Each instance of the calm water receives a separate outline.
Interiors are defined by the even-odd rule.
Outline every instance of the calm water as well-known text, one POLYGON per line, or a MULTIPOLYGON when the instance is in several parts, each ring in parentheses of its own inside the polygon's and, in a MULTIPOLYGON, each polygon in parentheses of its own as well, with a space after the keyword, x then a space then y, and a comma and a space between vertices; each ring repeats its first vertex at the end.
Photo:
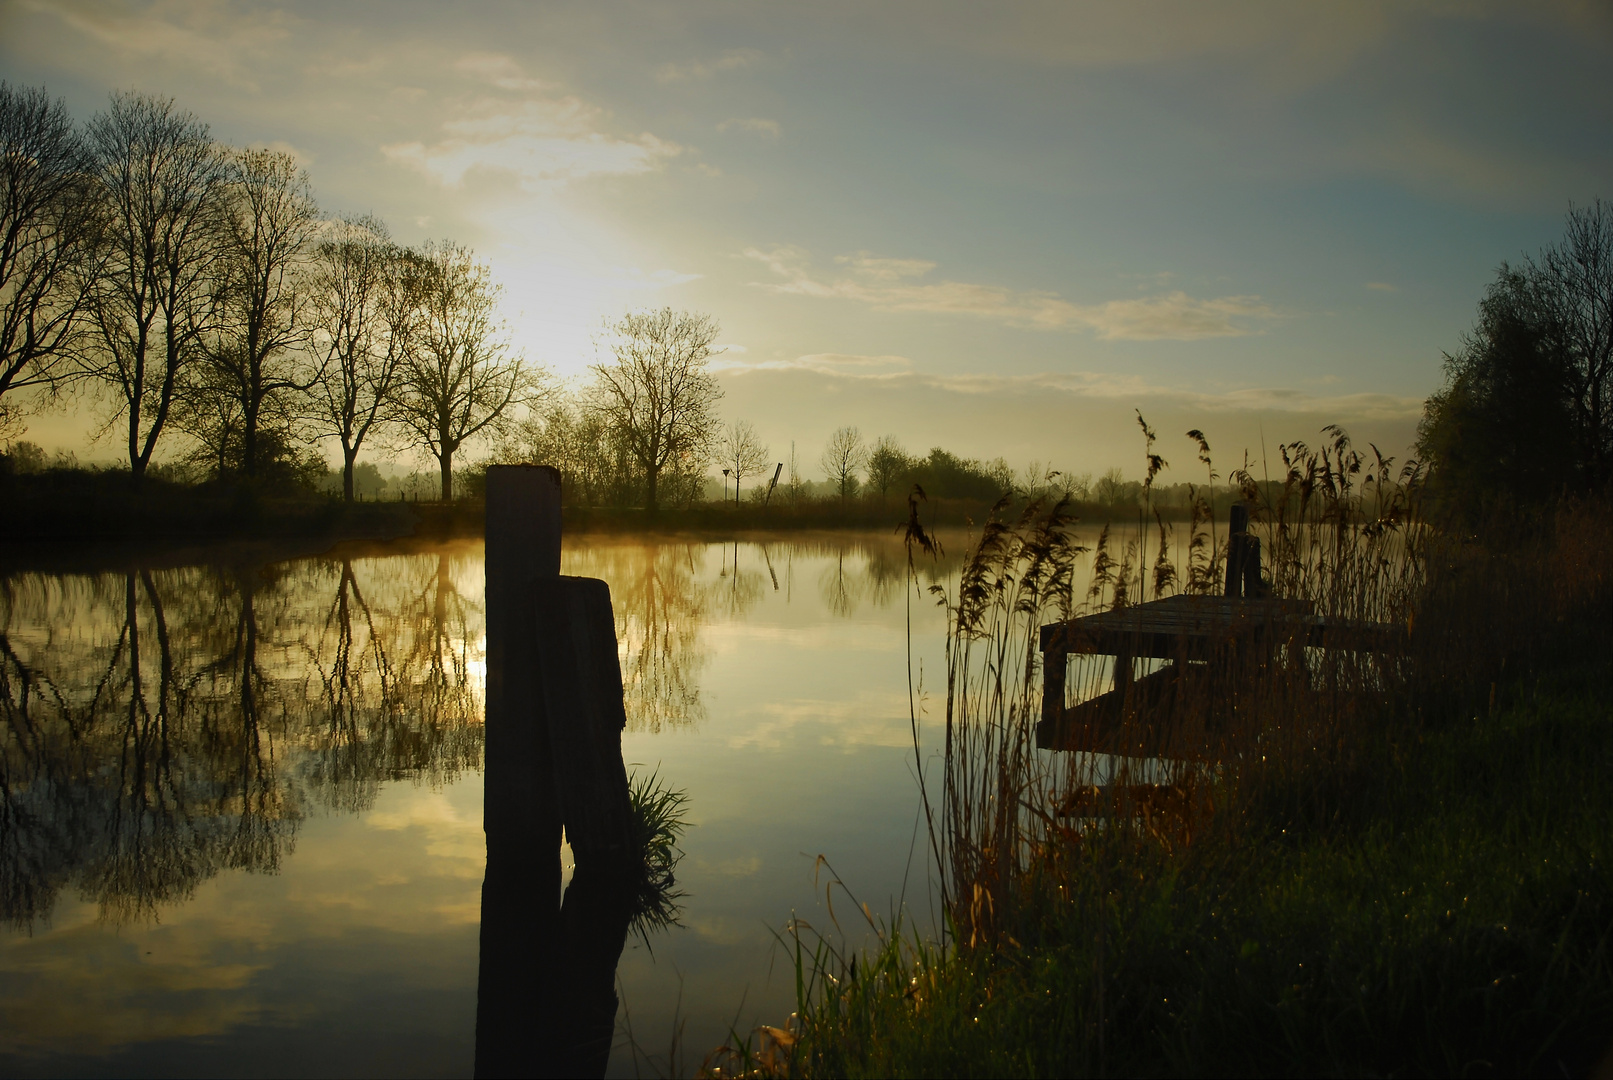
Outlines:
MULTIPOLYGON (((0 719, 5 734, 0 815, 0 1074, 469 1075, 473 1067, 481 885, 485 861, 482 820, 483 559, 479 542, 274 562, 81 575, 14 574, 0 580, 0 719)), ((734 1028, 781 1022, 793 1007, 793 973, 773 937, 793 912, 828 929, 819 854, 873 911, 887 914, 901 899, 922 925, 929 910, 909 728, 903 549, 891 536, 835 536, 778 543, 641 542, 589 537, 568 540, 563 572, 603 578, 611 586, 627 697, 626 761, 689 792, 681 926, 629 942, 618 969, 621 999, 611 1074, 643 1072, 663 1072, 680 1023, 686 1071, 734 1028)), ((915 659, 938 683, 942 619, 927 595, 913 601, 915 659)), ((856 936, 841 893, 835 911, 856 936)))

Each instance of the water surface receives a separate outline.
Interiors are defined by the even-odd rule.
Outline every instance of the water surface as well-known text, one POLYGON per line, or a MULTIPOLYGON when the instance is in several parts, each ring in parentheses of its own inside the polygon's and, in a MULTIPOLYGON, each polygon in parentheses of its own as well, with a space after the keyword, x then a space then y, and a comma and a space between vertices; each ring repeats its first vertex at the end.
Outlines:
MULTIPOLYGON (((5 732, 0 829, 0 1072, 30 1074, 469 1075, 473 1065, 482 870, 482 695, 485 647, 481 544, 461 542, 291 560, 96 574, 11 573, 0 582, 0 720, 5 732)), ((906 586, 905 554, 893 537, 836 534, 767 543, 645 542, 606 538, 568 539, 563 572, 604 578, 612 592, 627 699, 626 761, 688 791, 690 825, 678 874, 683 926, 631 940, 618 968, 621 1007, 611 1073, 664 1072, 679 1041, 685 1072, 734 1028, 781 1022, 793 1006, 793 971, 773 942, 793 911, 832 932, 820 853, 871 910, 886 915, 902 902, 922 924, 930 917, 909 724, 907 619, 912 616, 915 674, 937 683, 943 620, 929 597, 906 586)), ((839 890, 835 914, 855 938, 860 916, 839 890)))

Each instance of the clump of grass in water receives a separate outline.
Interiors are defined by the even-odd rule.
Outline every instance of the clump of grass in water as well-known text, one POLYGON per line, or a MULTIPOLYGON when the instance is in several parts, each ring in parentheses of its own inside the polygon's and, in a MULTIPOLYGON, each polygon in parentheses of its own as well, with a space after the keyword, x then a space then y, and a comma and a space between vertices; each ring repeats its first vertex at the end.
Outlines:
POLYGON ((648 935, 652 932, 678 925, 679 903, 686 894, 676 889, 675 869, 683 853, 677 844, 688 825, 685 815, 688 799, 685 791, 668 787, 661 780, 657 769, 644 776, 635 772, 628 777, 634 845, 642 854, 634 873, 631 928, 648 944, 648 935))

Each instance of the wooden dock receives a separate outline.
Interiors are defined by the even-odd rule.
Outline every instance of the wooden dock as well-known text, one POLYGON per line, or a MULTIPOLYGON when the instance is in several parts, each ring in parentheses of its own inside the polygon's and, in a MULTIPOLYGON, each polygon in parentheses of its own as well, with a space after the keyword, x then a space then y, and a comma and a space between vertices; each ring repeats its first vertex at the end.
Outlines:
MULTIPOLYGON (((1035 734, 1039 749, 1153 755, 1172 739, 1186 712, 1196 712, 1200 751, 1214 744, 1213 730, 1236 707, 1239 692, 1280 656, 1294 662, 1296 650, 1341 650, 1390 654, 1404 649, 1404 626, 1318 616, 1308 601, 1271 597, 1260 573, 1260 551, 1257 539, 1246 531, 1247 511, 1235 506, 1224 595, 1178 595, 1040 627, 1043 674, 1042 710, 1035 734), (1112 657, 1113 688, 1066 707, 1067 675, 1070 656, 1112 657), (1134 659, 1164 660, 1168 663, 1141 677, 1133 677, 1134 659)), ((1181 751, 1195 740, 1175 739, 1176 750, 1181 751)))
POLYGON ((1040 749, 1119 752, 1115 741, 1126 718, 1169 717, 1185 692, 1223 698, 1282 648, 1335 649, 1389 653, 1402 649, 1404 629, 1395 625, 1326 618, 1315 614, 1307 601, 1266 597, 1254 598, 1181 595, 1043 626, 1040 641, 1043 663, 1042 713, 1036 730, 1040 749), (1065 707, 1068 660, 1073 654, 1112 657, 1113 690, 1065 707), (1133 659, 1168 660, 1168 664, 1149 674, 1133 678, 1133 659))

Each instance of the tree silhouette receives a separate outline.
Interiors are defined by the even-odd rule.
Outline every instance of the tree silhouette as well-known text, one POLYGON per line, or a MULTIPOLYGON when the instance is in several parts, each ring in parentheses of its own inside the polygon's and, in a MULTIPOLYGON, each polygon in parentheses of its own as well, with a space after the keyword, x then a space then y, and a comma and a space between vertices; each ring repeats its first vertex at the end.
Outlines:
POLYGON ((626 315, 610 327, 612 361, 592 366, 595 379, 590 402, 622 436, 644 474, 647 508, 656 510, 662 475, 670 466, 692 471, 705 463, 718 428, 715 407, 722 394, 707 366, 719 328, 712 317, 667 309, 626 315))
POLYGON ((19 424, 19 392, 54 389, 68 372, 71 338, 80 327, 79 316, 94 269, 86 263, 95 209, 85 189, 90 160, 62 101, 52 101, 42 89, 13 87, 0 80, 0 438, 10 434, 19 424))
POLYGON ((446 242, 426 246, 419 259, 421 278, 416 310, 418 316, 402 355, 402 390, 393 416, 417 446, 429 452, 439 465, 442 500, 451 499, 453 456, 467 441, 483 433, 497 433, 509 423, 511 408, 534 382, 517 358, 511 354, 495 312, 499 291, 486 264, 478 263, 468 248, 446 242))
POLYGON ((142 478, 168 421, 184 371, 200 355, 202 340, 216 314, 214 273, 225 254, 222 225, 228 175, 227 156, 193 114, 178 111, 171 100, 116 93, 108 110, 93 118, 88 129, 100 223, 90 304, 98 341, 88 369, 116 393, 112 422, 124 419, 131 473, 142 478))

